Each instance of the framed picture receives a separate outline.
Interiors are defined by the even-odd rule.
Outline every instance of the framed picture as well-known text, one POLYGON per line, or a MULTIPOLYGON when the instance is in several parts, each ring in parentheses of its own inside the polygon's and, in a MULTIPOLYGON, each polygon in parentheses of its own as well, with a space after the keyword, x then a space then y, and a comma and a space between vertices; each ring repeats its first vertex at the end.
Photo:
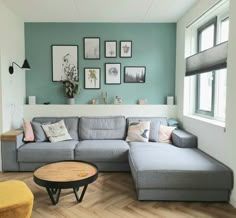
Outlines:
POLYGON ((98 37, 85 37, 84 40, 84 59, 100 59, 100 38, 98 37))
POLYGON ((132 56, 132 41, 120 41, 120 57, 125 58, 131 58, 132 56))
POLYGON ((119 63, 106 63, 105 66, 105 84, 121 84, 121 64, 119 63))
POLYGON ((53 81, 58 82, 68 79, 78 81, 78 45, 53 45, 51 46, 52 54, 52 79, 53 81))
POLYGON ((100 89, 101 79, 100 68, 84 68, 84 88, 87 89, 100 89))
POLYGON ((146 71, 146 67, 144 66, 129 66, 124 68, 124 82, 127 83, 145 83, 146 71))
POLYGON ((116 58, 117 56, 117 41, 105 41, 105 57, 108 58, 116 58))

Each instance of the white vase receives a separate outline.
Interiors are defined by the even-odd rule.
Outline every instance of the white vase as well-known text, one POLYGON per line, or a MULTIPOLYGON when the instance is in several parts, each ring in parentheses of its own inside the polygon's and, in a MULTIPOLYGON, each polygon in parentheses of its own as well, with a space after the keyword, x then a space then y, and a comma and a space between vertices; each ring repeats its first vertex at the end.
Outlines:
POLYGON ((75 103, 75 98, 68 98, 68 104, 70 105, 74 105, 75 103))

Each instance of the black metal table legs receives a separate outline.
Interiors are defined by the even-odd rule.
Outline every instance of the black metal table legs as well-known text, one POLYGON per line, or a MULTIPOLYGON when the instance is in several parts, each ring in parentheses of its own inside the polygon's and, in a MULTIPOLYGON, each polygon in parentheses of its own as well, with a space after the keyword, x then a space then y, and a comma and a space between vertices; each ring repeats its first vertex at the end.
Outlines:
MULTIPOLYGON (((62 189, 56 188, 50 188, 46 187, 46 189, 53 205, 56 205, 59 201, 61 190, 62 189)), ((85 185, 83 188, 82 192, 79 197, 79 194, 78 196, 79 187, 73 187, 73 189, 76 199, 78 203, 82 202, 84 195, 86 191, 88 185, 85 185)))

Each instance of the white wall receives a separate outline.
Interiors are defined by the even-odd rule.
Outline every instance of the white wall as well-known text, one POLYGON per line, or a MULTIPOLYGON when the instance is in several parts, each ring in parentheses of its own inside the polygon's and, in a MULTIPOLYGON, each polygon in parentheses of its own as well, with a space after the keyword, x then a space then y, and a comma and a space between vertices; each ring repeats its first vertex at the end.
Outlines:
MULTIPOLYGON (((236 146, 234 136, 236 132, 236 105, 233 104, 236 98, 236 87, 235 83, 236 79, 236 64, 235 60, 236 56, 236 44, 235 40, 236 36, 236 0, 231 0, 230 7, 230 26, 229 39, 228 62, 227 97, 226 126, 226 133, 223 127, 207 123, 193 118, 183 116, 184 95, 184 91, 183 89, 184 85, 185 63, 184 56, 185 58, 185 27, 189 24, 203 13, 218 0, 199 0, 193 8, 178 21, 177 26, 177 34, 176 67, 176 90, 178 110, 178 118, 182 121, 184 128, 197 135, 199 140, 199 148, 214 157, 228 166, 234 171, 234 175, 236 175, 236 146)), ((236 207, 236 180, 234 180, 234 189, 232 193, 230 202, 236 207)))
MULTIPOLYGON (((20 69, 16 67, 14 69, 15 71, 13 75, 9 75, 8 69, 13 61, 21 65, 25 57, 24 38, 24 23, 22 19, 17 16, 7 8, 1 0, 0 1, 0 65, 0 114, 0 127, 1 133, 9 130, 13 128, 19 128, 21 125, 21 121, 23 114, 23 106, 25 99, 25 72, 20 69)), ((1 169, 1 159, 0 161, 0 171, 1 169)))

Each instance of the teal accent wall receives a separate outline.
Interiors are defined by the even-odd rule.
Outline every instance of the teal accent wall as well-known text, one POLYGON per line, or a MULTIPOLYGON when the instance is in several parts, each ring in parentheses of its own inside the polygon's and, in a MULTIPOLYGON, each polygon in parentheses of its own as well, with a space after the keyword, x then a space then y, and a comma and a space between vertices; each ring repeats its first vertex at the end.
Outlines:
POLYGON ((53 104, 66 104, 67 102, 61 83, 52 81, 52 62, 51 45, 55 44, 70 45, 79 45, 79 75, 81 91, 76 97, 76 104, 86 104, 91 102, 91 99, 96 98, 101 104, 101 92, 108 92, 108 103, 113 103, 114 96, 118 96, 122 98, 122 104, 136 104, 139 99, 147 99, 147 104, 166 104, 166 96, 170 95, 175 96, 175 69, 176 47, 176 23, 25 23, 25 42, 26 56, 31 66, 32 70, 26 73, 26 96, 36 96, 37 105, 46 102, 53 104), (83 49, 83 37, 100 37, 101 49, 100 54, 102 59, 98 60, 84 60, 83 49), (92 90, 84 89, 84 67, 97 67, 101 68, 101 90, 92 90), (124 83, 124 66, 146 66, 146 82, 141 84, 135 83, 124 83), (113 62, 121 63, 121 85, 105 85, 105 63, 113 62), (118 54, 117 58, 104 58, 104 40, 117 40, 117 44, 118 54), (132 58, 119 58, 120 51, 119 47, 120 40, 132 40, 132 58))

